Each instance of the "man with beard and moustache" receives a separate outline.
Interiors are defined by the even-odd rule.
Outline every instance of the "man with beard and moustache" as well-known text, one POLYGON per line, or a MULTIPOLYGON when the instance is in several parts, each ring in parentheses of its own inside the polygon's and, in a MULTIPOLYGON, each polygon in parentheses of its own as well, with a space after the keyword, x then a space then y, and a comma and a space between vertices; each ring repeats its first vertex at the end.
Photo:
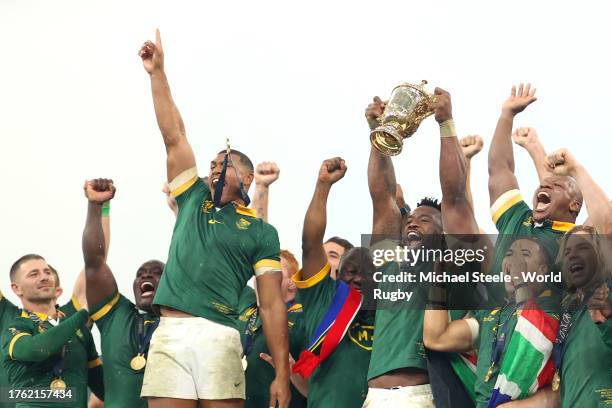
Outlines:
POLYGON ((497 239, 491 273, 498 274, 501 270, 501 264, 505 253, 517 236, 527 237, 532 236, 546 247, 554 259, 558 250, 558 239, 573 226, 582 206, 582 194, 575 181, 571 176, 551 175, 542 180, 533 197, 533 211, 521 197, 517 179, 514 173, 514 160, 512 142, 512 129, 514 117, 536 100, 535 91, 530 85, 519 84, 518 90, 513 85, 510 97, 503 103, 502 110, 489 151, 489 188, 492 218, 500 235, 497 239))
POLYGON ((22 257, 13 264, 10 272, 12 289, 21 300, 23 309, 20 315, 3 332, 2 338, 3 348, 3 366, 7 372, 11 388, 40 388, 58 390, 70 389, 73 398, 69 401, 57 398, 50 402, 29 402, 17 403, 16 407, 60 406, 65 407, 83 407, 87 405, 87 390, 88 386, 100 399, 104 399, 104 391, 102 362, 98 356, 92 336, 87 325, 89 315, 87 309, 76 310, 79 305, 74 300, 61 307, 57 307, 57 298, 61 293, 58 276, 40 255, 30 254, 22 257))
POLYGON ((323 242, 327 221, 327 201, 332 185, 344 177, 347 167, 340 157, 324 160, 320 168, 315 190, 304 220, 302 243, 302 269, 293 277, 304 311, 302 318, 304 341, 307 345, 292 370, 308 380, 308 407, 324 408, 359 407, 364 401, 367 391, 367 373, 371 349, 374 318, 374 310, 364 310, 361 293, 373 285, 372 275, 375 270, 367 248, 350 248, 342 257, 337 281, 330 277, 331 268, 325 251, 323 242))
MULTIPOLYGON (((394 249, 399 242, 410 249, 432 249, 441 248, 443 243, 443 233, 461 235, 478 234, 479 230, 466 191, 467 180, 465 158, 455 132, 450 97, 446 91, 436 87, 435 118, 440 126, 441 147, 440 154, 440 182, 443 194, 441 206, 436 200, 424 199, 403 223, 395 200, 396 190, 395 175, 390 157, 385 156, 372 147, 368 169, 368 181, 374 209, 373 214, 372 247, 394 249)), ((378 284, 378 288, 385 292, 391 292, 398 289, 414 293, 409 303, 380 301, 377 309, 375 338, 368 374, 369 384, 368 397, 363 405, 368 408, 395 406, 433 407, 434 403, 428 375, 425 349, 423 343, 423 318, 428 286, 423 283, 393 283, 385 281, 378 284)), ((416 273, 433 271, 433 262, 411 262, 413 266, 390 261, 380 268, 384 275, 397 275, 401 271, 416 273)))
POLYGON ((145 71, 149 74, 156 116, 167 153, 167 178, 172 195, 179 208, 165 269, 152 304, 160 310, 161 318, 151 342, 141 395, 148 398, 151 408, 242 407, 245 396, 245 379, 241 360, 242 350, 237 324, 239 296, 253 274, 258 285, 259 309, 266 340, 274 360, 276 375, 270 386, 270 405, 287 408, 290 398, 289 383, 287 313, 281 294, 281 280, 278 235, 274 227, 257 218, 254 211, 246 207, 250 201, 247 193, 254 177, 253 163, 244 153, 227 148, 211 160, 207 183, 198 177, 195 156, 187 138, 182 118, 173 100, 164 69, 164 54, 158 29, 155 43, 148 41, 141 47, 140 54, 145 71))
POLYGON ((149 343, 151 337, 159 322, 159 317, 153 313, 151 306, 164 266, 161 261, 153 260, 143 263, 138 269, 133 284, 135 304, 119 293, 115 278, 105 259, 106 247, 103 237, 101 219, 102 203, 112 200, 115 194, 115 188, 111 179, 97 179, 86 182, 85 195, 88 200, 87 219, 83 234, 83 254, 85 262, 87 297, 91 317, 100 330, 102 351, 105 365, 104 381, 106 389, 105 408, 132 407, 147 407, 147 402, 140 395, 149 343))
MULTIPOLYGON (((240 332, 244 355, 243 361, 246 365, 245 377, 246 381, 246 391, 245 408, 269 407, 269 394, 267 390, 274 379, 274 364, 266 344, 258 308, 256 292, 251 287, 246 287, 241 294, 240 303, 241 312, 238 319, 238 328, 240 332)), ((287 314, 289 338, 290 366, 294 363, 292 356, 297 356, 303 348, 303 335, 301 330, 302 306, 296 299, 297 289, 292 279, 293 275, 299 271, 299 264, 292 253, 286 250, 280 250, 282 273, 282 296, 287 308, 287 314)), ((301 408, 306 407, 307 383, 294 373, 291 377, 292 382, 290 408, 301 408)))

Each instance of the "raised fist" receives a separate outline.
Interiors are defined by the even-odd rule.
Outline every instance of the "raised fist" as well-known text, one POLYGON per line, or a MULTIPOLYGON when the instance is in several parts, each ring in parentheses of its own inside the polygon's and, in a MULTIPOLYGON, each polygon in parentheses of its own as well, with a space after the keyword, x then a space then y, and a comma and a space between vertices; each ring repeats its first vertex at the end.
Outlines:
POLYGON ((343 178, 346 172, 347 168, 343 159, 339 157, 335 157, 324 161, 321 166, 318 179, 320 182, 325 183, 332 184, 343 178))
POLYGON ((435 117, 436 121, 440 124, 452 118, 452 111, 451 98, 450 93, 440 88, 436 87, 434 91, 435 98, 434 107, 435 117))
POLYGON ((469 135, 462 138, 459 142, 462 149, 464 155, 466 159, 470 159, 477 154, 482 150, 484 144, 483 140, 480 136, 476 135, 469 135))
POLYGON ((267 187, 278 179, 281 172, 275 162, 261 162, 256 166, 255 173, 255 181, 256 185, 260 186, 267 187))
POLYGON ((143 61, 143 65, 147 73, 152 74, 157 71, 163 71, 164 65, 164 59, 160 33, 159 28, 156 31, 156 40, 154 45, 151 41, 146 41, 142 46, 139 52, 139 55, 143 61))
POLYGON ((374 96, 372 104, 371 102, 366 109, 365 114, 366 119, 371 130, 374 129, 380 125, 380 118, 381 118, 386 106, 386 102, 382 101, 378 96, 374 96))
POLYGON ((538 99, 534 96, 537 88, 531 88, 531 84, 526 84, 520 83, 517 91, 516 85, 512 87, 512 88, 510 97, 503 103, 502 108, 502 112, 514 116, 521 112, 529 105, 538 99))
POLYGON ((535 129, 530 127, 523 127, 515 129, 512 135, 512 138, 515 144, 525 148, 532 144, 537 143, 539 139, 537 133, 535 129))
POLYGON ((566 149, 562 148, 564 149, 559 149, 550 154, 546 158, 546 164, 551 171, 553 171, 555 175, 568 176, 574 176, 578 163, 574 156, 566 149))
POLYGON ((110 201, 114 197, 116 190, 111 179, 107 179, 99 178, 101 179, 96 179, 85 181, 84 188, 84 192, 86 197, 90 202, 95 203, 102 204, 105 202, 110 201))

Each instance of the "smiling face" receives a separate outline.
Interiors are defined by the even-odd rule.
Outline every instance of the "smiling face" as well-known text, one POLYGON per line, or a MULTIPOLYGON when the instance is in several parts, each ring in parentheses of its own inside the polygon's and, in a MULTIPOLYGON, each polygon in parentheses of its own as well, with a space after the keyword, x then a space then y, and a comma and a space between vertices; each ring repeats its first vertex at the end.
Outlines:
POLYGON ((142 310, 149 312, 151 311, 151 305, 159 283, 165 265, 161 262, 156 260, 150 260, 141 265, 137 272, 136 277, 133 283, 133 289, 137 307, 142 310))
MULTIPOLYGON (((537 243, 530 239, 517 239, 507 251, 503 259, 502 266, 504 274, 512 276, 512 282, 504 282, 505 288, 508 294, 514 293, 516 286, 523 282, 523 272, 535 272, 539 275, 545 275, 548 271, 548 259, 544 249, 537 243)), ((532 293, 539 293, 542 288, 540 284, 533 282, 529 282, 528 285, 532 289, 532 293)))
POLYGON ((22 263, 14 277, 11 285, 13 290, 17 296, 26 301, 32 303, 44 303, 57 299, 58 288, 56 276, 44 259, 32 259, 22 263))
POLYGON ((577 187, 575 180, 570 177, 562 176, 551 176, 542 181, 540 187, 535 191, 533 199, 533 217, 536 222, 541 222, 545 220, 553 220, 567 222, 575 222, 577 216, 580 210, 582 203, 582 198, 580 192, 577 187))
POLYGON ((435 208, 423 205, 418 207, 406 218, 402 234, 404 244, 411 249, 415 249, 424 246, 427 248, 435 247, 436 241, 442 235, 442 226, 441 213, 435 208))
POLYGON ((582 289, 586 287, 595 279, 600 267, 597 254, 591 234, 584 231, 577 231, 568 236, 562 248, 562 253, 560 254, 562 261, 562 272, 569 289, 582 289))
MULTIPOLYGON (((234 153, 229 154, 231 158, 228 162, 225 178, 225 181, 221 197, 221 205, 241 199, 240 184, 242 181, 244 190, 247 193, 254 176, 253 171, 243 164, 239 155, 234 153)), ((209 173, 207 180, 212 196, 215 197, 215 191, 218 185, 219 179, 222 171, 225 154, 220 152, 211 162, 209 173)))

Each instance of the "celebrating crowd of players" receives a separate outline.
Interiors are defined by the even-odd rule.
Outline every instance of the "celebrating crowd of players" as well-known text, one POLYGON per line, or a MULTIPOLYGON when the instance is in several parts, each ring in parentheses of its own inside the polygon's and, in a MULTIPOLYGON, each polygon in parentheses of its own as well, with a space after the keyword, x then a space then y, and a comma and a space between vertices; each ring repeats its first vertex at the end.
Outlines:
MULTIPOLYGON (((435 120, 440 124, 440 201, 424 197, 413 210, 405 202, 390 158, 370 149, 367 180, 374 208, 370 248, 356 247, 338 236, 325 241, 328 198, 333 185, 344 177, 348 166, 340 156, 323 161, 303 224, 301 269, 293 254, 280 248, 277 232, 267 221, 268 188, 280 175, 275 163, 263 163, 255 168, 246 154, 227 148, 212 158, 207 177, 200 178, 181 116, 173 101, 165 73, 163 50, 158 30, 155 43, 146 41, 139 53, 150 79, 155 112, 167 153, 167 195, 177 218, 166 263, 153 259, 140 265, 133 282, 133 302, 119 289, 106 256, 110 242, 109 213, 116 186, 110 179, 86 181, 87 217, 82 240, 84 268, 78 278, 71 301, 60 308, 56 302, 62 291, 58 274, 40 255, 28 254, 16 261, 10 269, 11 287, 22 303, 16 306, 0 296, 2 406, 83 407, 101 404, 108 408, 156 407, 312 407, 316 408, 441 407, 587 407, 612 406, 612 286, 607 235, 612 229, 612 203, 571 153, 563 148, 547 155, 533 128, 518 128, 512 133, 514 117, 536 100, 534 88, 520 84, 503 104, 489 152, 489 189, 492 214, 498 233, 491 256, 478 264, 471 263, 458 267, 438 262, 387 263, 375 268, 371 254, 373 248, 465 248, 492 244, 476 223, 470 189, 470 161, 484 146, 480 136, 456 137, 449 92, 435 89, 435 120), (386 275, 435 270, 457 273, 480 270, 513 277, 501 287, 475 287, 373 280, 376 270, 386 275), (531 154, 540 180, 531 207, 522 199, 514 172, 513 141, 531 154), (73 389, 75 398, 68 401, 12 402, 6 398, 7 389, 73 389), (389 292, 399 289, 413 293, 412 308, 368 297, 373 287, 389 292), (563 283, 525 282, 521 271, 545 275, 556 268, 562 272, 563 283), (97 353, 90 331, 94 323, 101 334, 101 358, 97 353), (584 225, 573 225, 585 201, 589 218, 584 225), (255 181, 252 206, 247 192, 255 181), (246 284, 254 276, 254 289, 246 284)), ((373 130, 386 105, 376 97, 366 110, 366 120, 373 130)))

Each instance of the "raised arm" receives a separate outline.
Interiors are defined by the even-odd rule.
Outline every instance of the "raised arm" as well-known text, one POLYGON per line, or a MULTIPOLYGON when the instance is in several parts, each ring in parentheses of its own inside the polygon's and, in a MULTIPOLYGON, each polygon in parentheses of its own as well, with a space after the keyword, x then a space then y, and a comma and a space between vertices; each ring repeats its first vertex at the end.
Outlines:
POLYGON ((151 41, 145 42, 140 51, 140 56, 146 71, 150 76, 152 93, 156 117, 163 138, 167 153, 167 178, 170 182, 183 172, 196 166, 195 158, 191 147, 187 139, 184 125, 180 114, 173 100, 164 69, 164 57, 160 34, 159 30, 156 30, 156 40, 154 45, 151 41))
POLYGON ((573 177, 582 193, 587 209, 590 223, 597 229, 600 234, 608 234, 612 233, 612 205, 609 198, 605 192, 593 179, 586 170, 567 149, 559 149, 549 155, 546 159, 546 164, 555 174, 573 177))
POLYGON ((280 171, 276 163, 270 162, 263 162, 258 164, 255 170, 255 192, 252 203, 252 208, 255 209, 258 218, 262 219, 263 221, 268 222, 268 208, 269 186, 279 178, 280 171))
POLYGON ((472 210, 474 210, 473 201, 473 197, 471 189, 471 161, 473 157, 479 153, 482 149, 484 144, 483 140, 480 136, 476 135, 469 135, 460 139, 459 141, 465 160, 466 184, 466 197, 469 203, 472 210))
POLYGON ((514 173, 515 167, 511 136, 514 117, 525 109, 530 104, 536 100, 535 93, 535 88, 531 88, 530 84, 524 85, 520 84, 518 89, 513 85, 511 95, 502 105, 502 112, 498 121, 490 148, 488 160, 489 174, 489 186, 490 202, 492 206, 502 194, 513 189, 518 189, 518 182, 514 173))
POLYGON ((273 359, 276 376, 270 387, 270 406, 275 408, 278 401, 278 408, 287 408, 291 397, 289 389, 290 374, 289 369, 289 345, 288 328, 286 306, 282 298, 281 287, 282 274, 280 272, 263 274, 256 278, 259 303, 259 310, 262 320, 264 336, 273 359))
POLYGON ((116 190, 111 179, 97 179, 86 182, 84 188, 88 203, 87 218, 82 240, 82 246, 85 268, 87 303, 90 307, 94 307, 117 291, 117 285, 114 277, 106 262, 106 242, 104 238, 101 213, 103 203, 113 199, 116 190))
POLYGON ((440 126, 440 158, 439 167, 442 196, 442 220, 445 234, 478 234, 479 232, 471 204, 468 199, 466 189, 467 182, 465 158, 457 137, 452 116, 452 109, 450 93, 437 87, 434 91, 436 100, 435 109, 435 118, 440 126))
POLYGON ((553 173, 546 163, 546 151, 539 138, 535 129, 530 127, 522 127, 515 130, 512 135, 514 143, 524 148, 529 154, 532 159, 538 175, 539 181, 541 182, 545 179, 553 174, 553 173))
MULTIPOLYGON (((396 199, 396 190, 397 186, 393 164, 391 158, 382 154, 373 147, 371 147, 368 168, 368 183, 373 209, 372 244, 384 237, 376 237, 376 235, 384 235, 399 238, 401 231, 401 214, 396 199)), ((379 97, 374 97, 373 103, 369 104, 365 112, 366 118, 371 129, 375 128, 378 124, 378 119, 384 111, 385 107, 385 103, 381 101, 379 97)))
POLYGON ((326 228, 327 220, 327 202, 331 186, 345 175, 347 168, 343 159, 337 157, 323 161, 320 168, 316 186, 311 202, 307 210, 304 222, 302 240, 302 280, 307 280, 321 270, 327 264, 327 257, 323 245, 323 240, 326 228))

